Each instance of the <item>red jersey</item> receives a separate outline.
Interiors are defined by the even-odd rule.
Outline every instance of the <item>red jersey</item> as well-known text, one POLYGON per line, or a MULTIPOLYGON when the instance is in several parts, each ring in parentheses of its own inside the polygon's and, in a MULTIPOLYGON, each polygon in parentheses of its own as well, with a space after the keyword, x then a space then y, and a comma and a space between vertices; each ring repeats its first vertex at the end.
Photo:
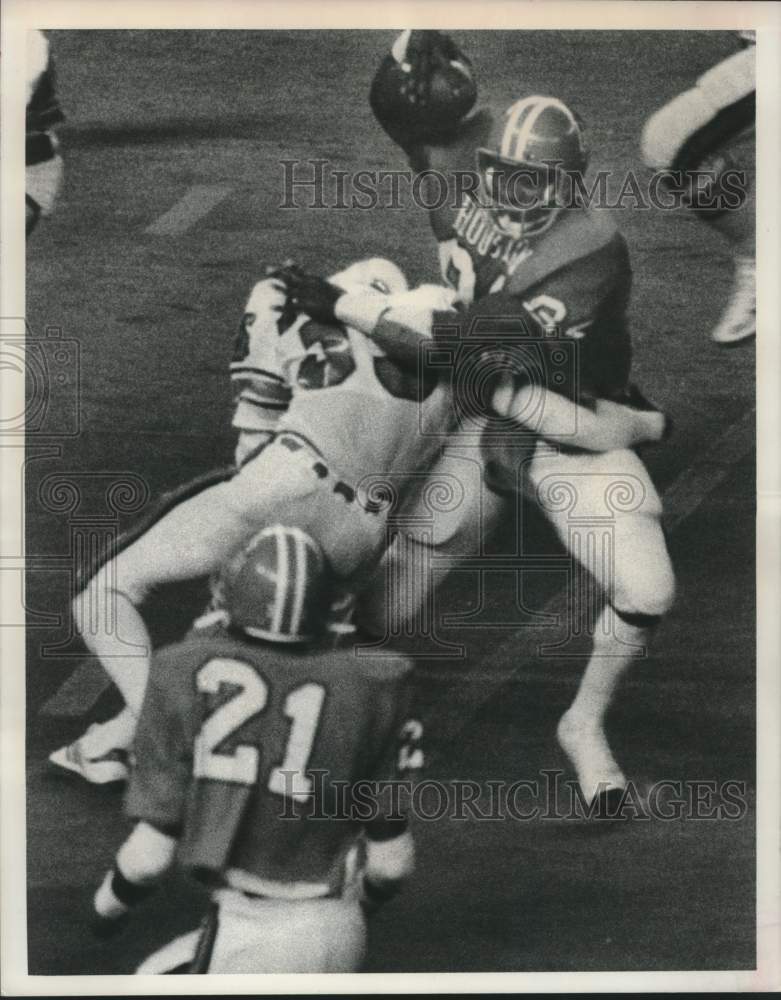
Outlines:
MULTIPOLYGON (((472 116, 463 125, 460 135, 447 145, 426 148, 417 167, 426 164, 447 180, 448 196, 444 205, 430 211, 431 224, 438 242, 442 274, 466 305, 496 294, 517 301, 517 307, 547 330, 554 329, 562 336, 578 342, 580 390, 607 398, 620 396, 627 385, 631 360, 631 346, 626 316, 631 288, 631 270, 625 241, 605 212, 578 207, 562 209, 550 229, 532 238, 514 239, 497 225, 491 212, 481 204, 482 191, 469 191, 464 176, 477 174, 477 149, 488 142, 494 118, 484 110, 472 116)), ((429 204, 444 200, 431 191, 424 196, 429 204)))
POLYGON ((134 764, 125 808, 131 817, 170 831, 179 837, 179 860, 185 868, 214 875, 232 867, 269 880, 339 883, 341 859, 361 826, 354 808, 356 783, 387 780, 397 776, 410 751, 398 742, 407 716, 409 663, 403 659, 363 662, 346 651, 299 651, 248 640, 219 629, 164 649, 154 659, 134 746, 134 764))

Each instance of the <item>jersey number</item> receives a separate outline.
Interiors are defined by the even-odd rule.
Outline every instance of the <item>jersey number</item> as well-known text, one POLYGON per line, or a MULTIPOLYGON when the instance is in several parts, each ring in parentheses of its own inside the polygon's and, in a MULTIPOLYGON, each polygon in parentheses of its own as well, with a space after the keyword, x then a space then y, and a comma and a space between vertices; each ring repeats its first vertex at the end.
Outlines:
MULTIPOLYGON (((215 658, 206 663, 195 676, 198 693, 215 696, 223 686, 238 688, 237 692, 205 719, 195 742, 194 755, 194 777, 250 785, 257 783, 260 766, 260 752, 257 746, 242 743, 229 751, 220 749, 226 740, 249 721, 264 711, 268 701, 268 685, 250 664, 235 659, 215 658)), ((291 691, 284 701, 284 714, 291 722, 283 761, 271 771, 267 784, 268 791, 298 800, 306 800, 311 793, 312 783, 305 773, 309 761, 325 697, 324 686, 309 682, 291 691)))
MULTIPOLYGON (((445 279, 458 293, 460 301, 465 305, 469 305, 473 302, 475 297, 476 277, 473 260, 467 250, 454 241, 451 246, 449 241, 442 244, 441 257, 442 268, 445 279)), ((488 295, 500 292, 505 286, 507 279, 507 274, 503 272, 496 277, 488 290, 488 295)))

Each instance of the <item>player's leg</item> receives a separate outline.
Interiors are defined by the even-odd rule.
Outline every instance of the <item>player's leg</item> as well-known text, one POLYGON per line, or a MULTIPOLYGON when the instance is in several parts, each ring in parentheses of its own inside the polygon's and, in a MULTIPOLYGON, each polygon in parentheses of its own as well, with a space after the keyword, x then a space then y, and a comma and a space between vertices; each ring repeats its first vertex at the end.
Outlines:
MULTIPOLYGON (((232 468, 207 473, 162 495, 130 529, 117 539, 114 545, 88 566, 79 567, 77 596, 74 602, 74 618, 87 645, 94 653, 99 648, 102 665, 122 694, 126 707, 108 722, 91 726, 80 739, 53 752, 49 759, 54 765, 78 774, 95 783, 106 783, 124 779, 127 773, 126 750, 132 740, 147 673, 150 641, 146 627, 135 603, 127 594, 134 589, 131 569, 121 557, 172 511, 211 486, 225 481, 235 473, 232 468), (127 593, 120 588, 117 579, 120 572, 127 580, 127 593)), ((150 558, 148 547, 145 543, 140 548, 144 558, 150 558)))
POLYGON ((213 573, 260 521, 254 521, 233 505, 234 493, 228 482, 214 485, 172 508, 163 518, 100 569, 73 601, 76 625, 85 643, 120 691, 126 707, 108 722, 91 726, 78 741, 51 754, 50 762, 97 783, 123 779, 123 753, 132 743, 151 665, 152 643, 140 609, 146 598, 157 585, 204 576, 213 573))
POLYGON ((165 492, 155 499, 136 521, 114 541, 112 545, 92 559, 88 564, 77 567, 77 589, 83 591, 100 569, 113 559, 122 551, 128 548, 173 509, 209 487, 230 479, 237 472, 234 466, 226 466, 206 472, 165 492))
POLYGON ((645 656, 652 633, 670 607, 674 594, 674 579, 660 523, 654 518, 635 518, 616 533, 616 591, 611 600, 606 601, 595 624, 592 651, 574 700, 560 721, 557 732, 560 743, 572 762, 580 784, 589 800, 601 789, 623 788, 627 781, 608 744, 604 727, 605 717, 621 681, 629 667, 641 657, 645 656), (651 582, 653 589, 646 589, 646 583, 636 584, 640 576, 651 582))
POLYGON ((78 773, 90 781, 118 780, 123 764, 114 758, 131 745, 149 674, 152 645, 139 608, 155 586, 211 575, 251 535, 281 517, 289 524, 299 526, 318 539, 336 575, 345 577, 380 553, 385 532, 382 514, 362 510, 354 494, 330 474, 320 457, 291 435, 282 434, 242 467, 234 477, 206 488, 173 508, 137 540, 102 567, 73 603, 77 625, 88 648, 96 655, 124 698, 125 709, 106 723, 92 726, 80 740, 51 754, 52 763, 78 773))
POLYGON ((732 292, 725 311, 710 336, 719 343, 734 343, 754 335, 756 322, 755 284, 755 219, 754 158, 755 75, 753 46, 749 46, 717 64, 700 77, 696 86, 678 96, 651 116, 644 127, 642 139, 643 158, 649 167, 682 172, 683 177, 692 177, 698 172, 712 176, 704 194, 724 198, 727 173, 738 168, 745 173, 744 197, 733 204, 733 197, 724 201, 728 206, 719 212, 710 208, 695 209, 697 216, 719 232, 731 249, 735 271, 732 292))
POLYGON ((753 133, 749 141, 737 141, 725 151, 745 172, 747 185, 745 199, 738 209, 726 212, 713 221, 712 225, 724 236, 732 250, 734 272, 731 292, 727 305, 711 333, 711 338, 718 343, 728 345, 738 343, 756 334, 756 273, 755 252, 756 234, 755 230, 756 210, 754 140, 753 133))
POLYGON ((217 570, 242 541, 285 511, 287 517, 295 507, 309 506, 320 485, 316 474, 302 463, 285 464, 286 451, 270 446, 233 478, 212 485, 177 504, 131 544, 102 567, 73 601, 76 624, 89 650, 96 655, 124 698, 125 708, 109 722, 92 726, 76 743, 54 752, 51 762, 98 783, 121 779, 123 766, 116 756, 131 745, 150 667, 152 645, 140 609, 147 596, 159 585, 206 576, 217 570))
POLYGON ((645 654, 651 632, 671 606, 676 585, 661 524, 661 503, 642 463, 632 451, 598 455, 564 455, 535 458, 530 471, 540 505, 554 525, 562 542, 601 586, 604 602, 594 626, 592 650, 576 696, 558 726, 558 738, 574 767, 580 784, 589 801, 602 789, 623 788, 626 779, 607 742, 603 723, 621 680, 631 664, 645 654), (566 490, 573 500, 563 511, 560 499, 566 490))
POLYGON ((436 631, 434 594, 459 556, 480 555, 482 540, 497 521, 503 500, 484 486, 483 456, 478 446, 479 438, 462 434, 454 436, 431 471, 413 483, 413 487, 391 523, 392 537, 375 571, 360 584, 355 620, 360 631, 388 642, 410 635, 427 636, 436 631))

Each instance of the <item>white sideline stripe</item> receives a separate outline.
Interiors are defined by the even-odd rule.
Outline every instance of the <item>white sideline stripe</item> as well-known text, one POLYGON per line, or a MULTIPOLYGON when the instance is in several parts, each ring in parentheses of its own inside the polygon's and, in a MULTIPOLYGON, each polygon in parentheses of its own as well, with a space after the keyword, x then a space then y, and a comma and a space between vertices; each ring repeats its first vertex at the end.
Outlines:
POLYGON ((144 231, 149 234, 162 236, 177 235, 186 231, 209 212, 232 192, 233 188, 227 185, 194 185, 185 192, 181 199, 144 231))
MULTIPOLYGON (((706 452, 689 467, 681 472, 664 493, 664 525, 670 533, 692 514, 700 505, 727 477, 736 464, 755 447, 756 414, 752 406, 749 411, 727 428, 706 452)), ((452 717, 455 724, 439 749, 431 754, 432 760, 446 750, 485 703, 495 696, 497 691, 512 678, 523 671, 525 664, 521 658, 521 662, 510 663, 503 669, 468 671, 457 675, 462 680, 482 680, 481 694, 468 700, 468 709, 463 712, 456 709, 452 717)), ((542 615, 558 615, 566 606, 566 589, 561 589, 552 596, 541 611, 542 615)), ((434 668, 425 672, 426 679, 453 679, 452 670, 434 668)), ((518 635, 514 633, 495 647, 496 652, 505 652, 518 644, 518 635)), ((523 633, 523 646, 535 641, 535 629, 525 629, 523 633)))
MULTIPOLYGON (((726 479, 732 468, 755 446, 755 411, 753 406, 746 414, 727 428, 704 455, 679 474, 664 494, 664 522, 669 531, 674 530, 726 479)), ((58 716, 81 716, 91 708, 111 682, 92 659, 79 664, 58 690, 41 708, 39 714, 58 716)), ((469 711, 464 714, 456 712, 453 736, 447 739, 443 748, 454 738, 482 705, 504 684, 522 669, 523 665, 514 664, 502 670, 476 670, 458 674, 462 680, 481 679, 485 681, 483 697, 471 701, 469 711)), ((561 611, 565 591, 561 590, 552 597, 542 610, 543 615, 556 614, 561 611)), ((432 668, 426 670, 426 679, 453 679, 453 670, 432 668)), ((517 637, 513 635, 497 645, 497 651, 504 651, 518 642, 517 637)), ((524 632, 525 641, 530 638, 532 629, 524 632)))

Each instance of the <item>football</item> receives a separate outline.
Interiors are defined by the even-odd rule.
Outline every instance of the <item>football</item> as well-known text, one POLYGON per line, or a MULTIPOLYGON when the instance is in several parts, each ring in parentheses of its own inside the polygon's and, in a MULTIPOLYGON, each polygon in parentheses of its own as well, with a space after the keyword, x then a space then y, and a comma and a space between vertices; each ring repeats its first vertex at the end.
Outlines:
POLYGON ((477 89, 471 68, 466 60, 439 58, 430 71, 428 98, 423 102, 415 100, 408 90, 408 84, 413 71, 409 63, 400 63, 392 56, 387 56, 382 62, 373 80, 370 93, 370 104, 379 122, 392 138, 397 142, 433 141, 446 137, 473 107, 477 97, 477 89))

